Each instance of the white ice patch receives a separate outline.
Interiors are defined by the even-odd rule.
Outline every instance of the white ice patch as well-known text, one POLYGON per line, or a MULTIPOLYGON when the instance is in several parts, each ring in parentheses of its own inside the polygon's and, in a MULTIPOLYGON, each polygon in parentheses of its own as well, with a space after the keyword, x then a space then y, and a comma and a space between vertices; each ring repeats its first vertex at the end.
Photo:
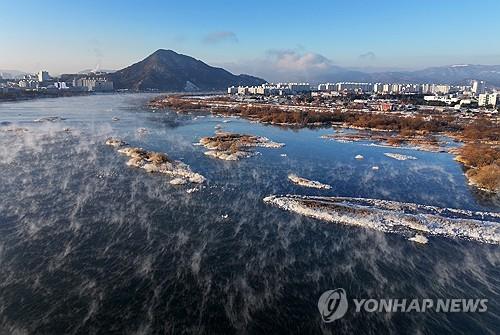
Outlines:
POLYGON ((407 239, 410 241, 411 241, 422 244, 426 244, 428 243, 428 239, 424 236, 420 234, 416 234, 416 235, 410 238, 407 239))
MULTIPOLYGON (((264 198, 264 202, 274 205, 282 209, 290 211, 306 216, 326 221, 349 225, 365 227, 385 232, 393 232, 434 235, 471 240, 487 243, 500 245, 500 213, 472 211, 449 208, 444 208, 416 204, 375 199, 340 197, 312 197, 288 195, 286 196, 269 196, 264 198)), ((424 241, 419 238, 417 242, 424 241)))
POLYGON ((400 154, 394 153, 384 153, 385 156, 398 160, 402 161, 409 160, 416 160, 417 158, 413 156, 400 154))
POLYGON ((294 174, 288 174, 288 179, 293 183, 297 185, 311 188, 322 189, 331 189, 331 185, 324 184, 318 181, 315 181, 300 177, 294 174))

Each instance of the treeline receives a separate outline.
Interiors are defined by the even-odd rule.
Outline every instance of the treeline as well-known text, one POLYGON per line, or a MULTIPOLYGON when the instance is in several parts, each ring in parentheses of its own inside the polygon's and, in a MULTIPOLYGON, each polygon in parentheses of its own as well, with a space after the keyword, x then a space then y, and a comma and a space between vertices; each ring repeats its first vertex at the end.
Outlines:
POLYGON ((406 136, 410 135, 415 132, 426 133, 448 131, 458 131, 464 129, 452 116, 434 116, 431 118, 424 118, 420 116, 410 117, 403 117, 403 116, 351 111, 343 112, 339 110, 331 112, 303 111, 286 111, 278 107, 272 106, 267 107, 253 106, 236 106, 231 108, 215 108, 211 110, 215 113, 229 115, 236 115, 260 121, 277 124, 291 124, 301 126, 305 126, 320 123, 324 124, 331 123, 344 123, 351 126, 357 127, 404 132, 406 136))
POLYGON ((482 118, 480 118, 468 124, 464 127, 462 135, 465 139, 470 140, 479 140, 500 141, 500 127, 497 123, 493 123, 492 121, 482 118))
POLYGON ((456 131, 462 129, 461 125, 456 122, 455 118, 447 116, 434 116, 431 118, 425 118, 421 116, 404 117, 397 115, 378 114, 366 113, 361 114, 355 113, 346 122, 352 126, 376 129, 390 130, 404 133, 405 136, 408 136, 415 132, 426 133, 450 131, 456 131))
POLYGON ((470 142, 458 149, 459 160, 465 164, 468 168, 466 175, 473 184, 488 190, 495 192, 500 192, 500 148, 497 143, 500 139, 500 129, 498 124, 485 119, 478 119, 464 127, 462 134, 463 138, 470 142))
POLYGON ((476 185, 494 192, 500 192, 500 151, 498 146, 476 143, 469 143, 458 149, 459 158, 458 159, 469 167, 465 175, 476 185))
POLYGON ((460 161, 461 161, 468 166, 476 168, 488 165, 495 163, 500 165, 500 150, 496 147, 490 145, 477 143, 468 143, 458 149, 458 152, 460 156, 460 161))
POLYGON ((205 108, 207 107, 205 105, 195 100, 189 99, 185 99, 180 96, 172 96, 168 97, 164 96, 161 96, 154 99, 149 102, 149 106, 153 107, 162 108, 166 107, 181 111, 184 110, 193 110, 205 108))
MULTIPOLYGON (((317 124, 343 123, 350 126, 364 128, 395 131, 404 136, 410 136, 414 134, 425 134, 443 132, 449 132, 460 133, 465 140, 477 140, 500 141, 500 128, 498 124, 484 118, 478 119, 471 123, 466 124, 456 116, 435 114, 423 116, 422 115, 410 116, 364 112, 335 110, 331 112, 320 112, 312 110, 288 111, 273 105, 260 106, 250 105, 235 105, 231 107, 211 107, 211 112, 216 114, 229 115, 234 115, 266 123, 295 125, 300 127, 317 124)), ((178 110, 193 110, 210 108, 209 104, 202 100, 187 99, 180 96, 171 96, 166 98, 162 97, 152 101, 151 105, 159 107, 168 107, 178 110)))
POLYGON ((68 92, 63 90, 51 91, 52 90, 46 91, 36 91, 18 90, 20 91, 4 93, 0 93, 0 101, 9 101, 26 100, 40 98, 45 98, 66 97, 84 95, 91 94, 88 92, 76 92, 70 91, 68 92))
POLYGON ((240 106, 242 105, 228 108, 213 108, 212 112, 217 114, 230 115, 234 115, 262 122, 278 124, 289 124, 301 126, 306 126, 309 124, 320 123, 343 122, 344 118, 341 112, 336 112, 330 113, 311 111, 287 111, 275 106, 240 106))

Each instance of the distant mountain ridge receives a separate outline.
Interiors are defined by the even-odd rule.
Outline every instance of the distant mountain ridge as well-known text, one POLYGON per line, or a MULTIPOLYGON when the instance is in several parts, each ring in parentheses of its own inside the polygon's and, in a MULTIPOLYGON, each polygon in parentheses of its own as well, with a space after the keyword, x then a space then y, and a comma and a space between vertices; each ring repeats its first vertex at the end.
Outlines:
POLYGON ((3 78, 4 79, 16 79, 21 78, 28 73, 18 70, 8 70, 0 69, 0 74, 3 78))
POLYGON ((497 86, 500 86, 500 65, 483 65, 462 64, 458 65, 454 65, 437 67, 432 67, 421 70, 412 71, 385 72, 372 74, 375 81, 385 81, 389 80, 396 82, 425 83, 425 82, 434 83, 467 84, 472 80, 483 80, 490 84, 497 86))
POLYGON ((123 69, 116 71, 108 76, 114 81, 115 88, 122 89, 143 90, 154 89, 164 91, 210 91, 225 90, 228 86, 235 85, 259 85, 267 82, 263 79, 243 74, 239 75, 235 75, 221 68, 213 67, 201 61, 186 55, 179 54, 171 50, 160 49, 155 52, 141 61, 123 69))
POLYGON ((357 82, 370 82, 374 83, 378 82, 387 83, 437 83, 461 85, 469 84, 471 80, 482 80, 486 81, 488 85, 493 86, 500 87, 500 65, 483 65, 462 64, 455 65, 431 67, 420 70, 410 71, 393 71, 365 72, 360 70, 345 68, 333 65, 326 69, 319 72, 309 73, 298 77, 294 77, 293 80, 306 81, 313 83, 350 81, 357 82))

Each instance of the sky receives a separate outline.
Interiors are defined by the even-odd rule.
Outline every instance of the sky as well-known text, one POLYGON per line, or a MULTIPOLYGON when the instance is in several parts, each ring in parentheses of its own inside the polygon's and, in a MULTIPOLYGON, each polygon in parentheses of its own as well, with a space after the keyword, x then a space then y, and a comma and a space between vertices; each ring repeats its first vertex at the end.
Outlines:
POLYGON ((337 66, 374 71, 392 69, 419 69, 427 67, 455 64, 500 64, 500 0, 463 1, 459 0, 379 1, 290 1, 234 1, 152 1, 148 0, 136 1, 97 0, 74 1, 0 0, 0 70, 12 69, 30 72, 46 69, 52 74, 77 72, 86 69, 119 69, 139 61, 158 49, 169 49, 192 56, 214 66, 221 66, 233 72, 272 76, 273 74, 297 71, 320 71, 329 67, 337 66))

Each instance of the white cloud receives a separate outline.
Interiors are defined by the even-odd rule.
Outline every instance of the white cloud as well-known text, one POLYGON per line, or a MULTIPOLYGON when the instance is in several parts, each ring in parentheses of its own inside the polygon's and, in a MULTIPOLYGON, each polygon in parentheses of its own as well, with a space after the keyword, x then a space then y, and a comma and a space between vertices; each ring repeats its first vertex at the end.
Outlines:
POLYGON ((217 44, 223 42, 231 42, 235 43, 239 41, 235 33, 230 31, 215 31, 217 32, 212 32, 208 34, 203 38, 203 42, 207 44, 217 44))
POLYGON ((339 68, 333 64, 332 60, 320 54, 312 52, 303 52, 299 50, 283 49, 275 49, 267 51, 263 57, 251 60, 243 60, 231 63, 217 64, 235 73, 244 73, 257 76, 273 82, 282 81, 314 81, 320 75, 326 74, 334 71, 339 68))
POLYGON ((268 53, 274 62, 276 67, 286 70, 304 71, 327 70, 333 65, 331 60, 322 55, 315 53, 310 52, 302 53, 292 50, 270 50, 268 53))
POLYGON ((359 59, 363 60, 367 60, 372 61, 376 59, 376 54, 374 52, 370 51, 369 51, 360 55, 359 54, 359 59))

